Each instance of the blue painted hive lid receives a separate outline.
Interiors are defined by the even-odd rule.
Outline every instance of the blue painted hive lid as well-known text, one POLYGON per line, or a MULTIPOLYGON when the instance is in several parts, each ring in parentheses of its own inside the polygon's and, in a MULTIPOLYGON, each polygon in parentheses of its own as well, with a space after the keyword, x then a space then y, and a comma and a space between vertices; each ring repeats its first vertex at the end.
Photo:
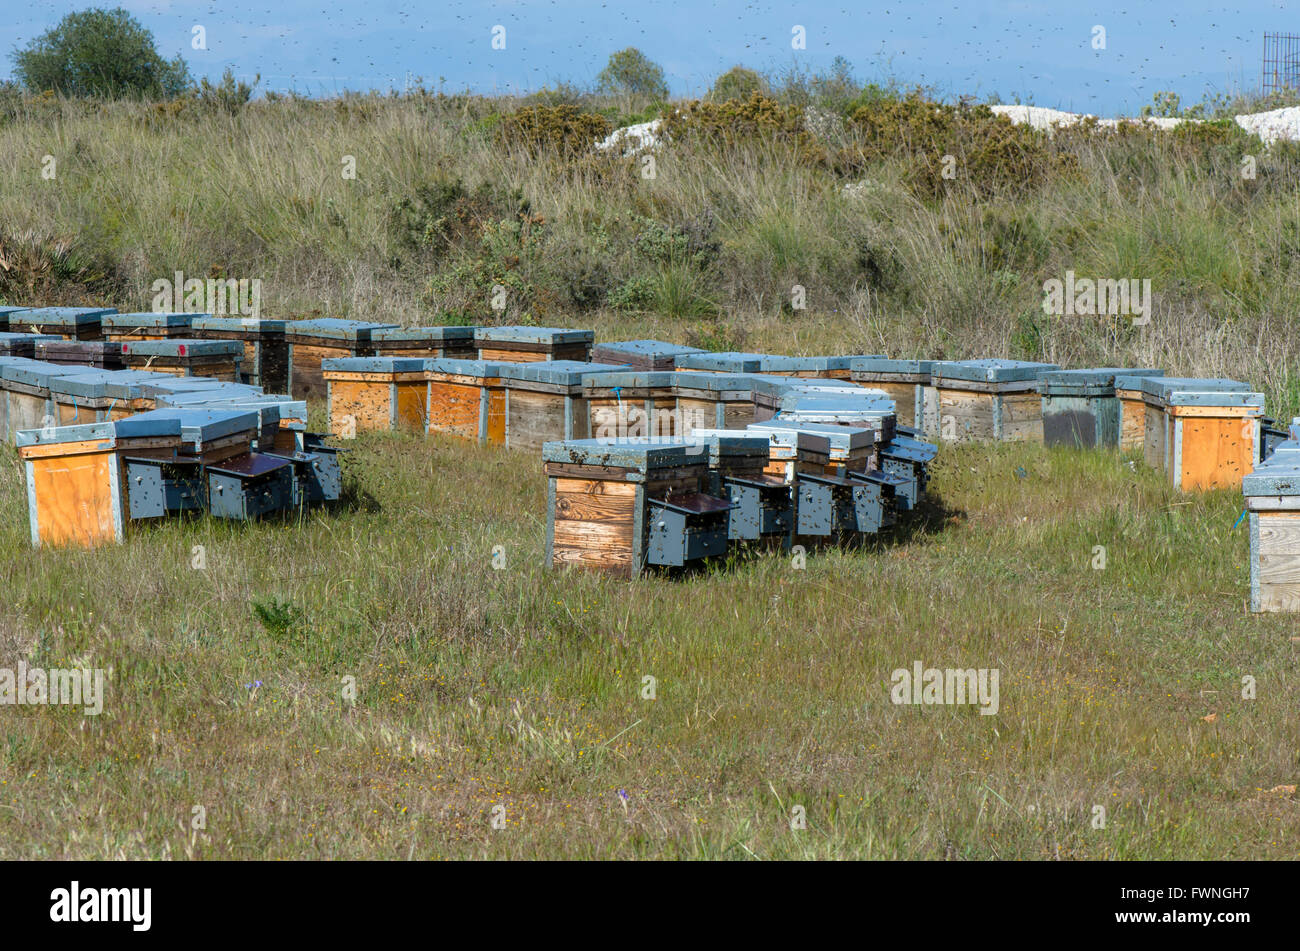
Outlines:
POLYGON ((571 386, 580 386, 585 378, 595 375, 601 376, 627 369, 626 367, 580 361, 558 360, 560 361, 539 361, 523 363, 507 363, 502 365, 501 375, 504 380, 524 381, 571 386))
POLYGON ((116 431, 112 422, 99 422, 55 427, 51 426, 27 430, 21 430, 15 433, 15 444, 20 447, 38 445, 53 445, 80 442, 103 441, 108 449, 115 443, 116 431))
POLYGON ((64 339, 56 335, 21 332, 4 331, 0 333, 0 344, 6 343, 27 342, 34 344, 41 342, 49 342, 64 339))
POLYGON ((375 330, 371 335, 371 340, 375 342, 427 342, 436 344, 451 342, 472 343, 476 328, 472 326, 430 326, 413 328, 387 327, 375 330))
POLYGON ((88 399, 121 398, 134 398, 129 394, 139 395, 141 391, 140 385, 135 382, 133 391, 127 381, 114 381, 114 371, 100 371, 89 373, 51 377, 46 385, 52 394, 82 397, 88 399), (110 384, 117 384, 113 387, 117 395, 108 393, 110 384))
POLYGON ((748 457, 760 457, 767 460, 770 450, 770 443, 764 434, 746 431, 710 430, 702 430, 696 429, 687 439, 705 447, 711 465, 716 466, 723 458, 748 457))
POLYGON ((697 354, 707 352, 699 348, 679 345, 651 339, 606 342, 596 345, 593 350, 593 357, 613 358, 615 362, 622 362, 626 358, 633 358, 639 361, 664 361, 692 354, 697 354))
POLYGON ((235 356, 242 357, 244 352, 242 342, 233 340, 210 340, 185 338, 158 340, 122 341, 120 345, 122 353, 137 356, 160 356, 180 358, 235 356))
POLYGON ((780 373, 785 372, 826 372, 834 370, 850 370, 853 361, 878 355, 849 355, 805 356, 801 357, 777 355, 764 355, 760 360, 760 372, 780 373))
POLYGON ((620 366, 605 364, 602 370, 584 374, 582 381, 584 387, 602 389, 625 388, 630 390, 643 389, 661 389, 673 386, 679 375, 673 371, 651 371, 627 370, 620 366))
POLYGON ((874 447, 876 432, 869 428, 831 425, 777 419, 749 424, 748 429, 755 432, 776 432, 785 431, 811 434, 826 439, 831 450, 844 452, 874 447))
POLYGON ((965 361, 934 361, 931 367, 932 378, 959 380, 988 383, 1000 383, 1030 381, 1037 379, 1044 372, 1060 368, 1055 364, 999 359, 981 359, 965 361))
POLYGON ((482 378, 499 378, 506 363, 498 361, 448 358, 425 359, 425 368, 427 372, 482 378))
POLYGON ((1114 386, 1116 390, 1143 391, 1144 380, 1165 376, 1162 371, 1143 371, 1136 374, 1124 374, 1116 376, 1114 386))
POLYGON ((1243 476, 1242 492, 1245 497, 1270 496, 1300 496, 1300 466, 1290 461, 1292 457, 1288 454, 1284 459, 1270 462, 1243 476))
POLYGON ((779 405, 781 412, 831 414, 856 414, 861 413, 877 415, 896 413, 896 403, 886 395, 861 390, 856 394, 836 394, 791 392, 781 396, 779 405))
POLYGON ((1264 405, 1264 394, 1257 392, 1230 390, 1195 391, 1191 390, 1177 390, 1169 392, 1165 400, 1168 406, 1242 407, 1260 410, 1261 416, 1264 405))
POLYGON ((40 361, 31 361, 31 365, 7 364, 0 372, 0 378, 27 386, 48 388, 51 379, 79 374, 102 372, 101 368, 88 366, 52 364, 40 361))
POLYGON ((239 388, 240 392, 253 393, 261 393, 260 387, 247 384, 238 384, 228 381, 222 381, 203 376, 180 377, 164 374, 153 374, 159 379, 145 382, 145 396, 164 396, 172 394, 185 393, 217 389, 239 388))
POLYGON ((151 420, 174 420, 179 422, 182 440, 199 445, 231 435, 253 431, 259 427, 258 415, 254 412, 230 408, 164 408, 138 414, 127 418, 132 421, 151 420))
POLYGON ((708 460, 704 446, 687 438, 666 440, 647 437, 641 438, 630 437, 616 440, 589 439, 547 442, 543 446, 543 458, 545 462, 592 466, 625 468, 642 472, 652 469, 704 463, 708 460))
POLYGON ((755 373, 761 371, 763 359, 772 359, 771 355, 748 352, 703 352, 683 356, 676 361, 676 366, 681 369, 739 373, 744 372, 755 373))
POLYGON ((1171 394, 1180 391, 1208 392, 1219 391, 1247 391, 1251 386, 1247 383, 1224 378, 1200 378, 1149 376, 1142 378, 1140 387, 1144 393, 1167 401, 1171 394))
POLYGON ((23 312, 32 309, 27 307, 13 306, 0 306, 0 321, 12 314, 23 312))
POLYGON ((286 335, 293 336, 312 337, 352 341, 369 340, 372 333, 377 330, 398 328, 396 324, 357 321, 338 318, 321 318, 315 319, 288 321, 285 327, 286 335))
POLYGON ((283 333, 288 322, 282 319, 270 319, 247 317, 215 316, 203 314, 195 314, 190 325, 193 330, 228 332, 244 331, 252 333, 283 333))
POLYGON ((678 393, 687 392, 732 393, 744 399, 746 394, 753 394, 755 385, 763 386, 763 381, 758 379, 756 374, 740 372, 675 371, 674 387, 678 393))
POLYGON ((506 343, 552 344, 589 343, 594 340, 594 331, 561 328, 521 326, 475 327, 474 336, 476 343, 487 342, 506 343))
POLYGON ((766 438, 770 447, 780 447, 785 449, 798 450, 828 454, 831 448, 829 439, 823 435, 795 427, 777 429, 769 427, 762 429, 754 428, 765 424, 753 423, 744 431, 724 430, 694 430, 695 435, 714 433, 726 433, 741 432, 766 438))
POLYGON ((932 371, 932 367, 938 361, 918 359, 893 359, 882 356, 855 357, 850 366, 851 371, 867 373, 892 374, 912 376, 928 376, 932 371))
POLYGON ((190 327, 193 319, 209 315, 181 312, 133 312, 103 315, 102 323, 105 328, 128 330, 139 328, 163 328, 190 327))
POLYGON ((21 323, 39 324, 74 327, 99 325, 104 316, 117 313, 115 308, 46 307, 27 310, 21 314, 21 323))
POLYGON ((346 357, 344 358, 329 358, 322 360, 322 371, 330 372, 387 374, 424 372, 428 362, 425 358, 399 357, 346 357))
POLYGON ((1146 376, 1162 376, 1162 371, 1150 368, 1117 368, 1103 367, 1048 371, 1039 377, 1039 390, 1048 395, 1101 395, 1112 394, 1117 387, 1117 381, 1123 379, 1137 379, 1146 376))

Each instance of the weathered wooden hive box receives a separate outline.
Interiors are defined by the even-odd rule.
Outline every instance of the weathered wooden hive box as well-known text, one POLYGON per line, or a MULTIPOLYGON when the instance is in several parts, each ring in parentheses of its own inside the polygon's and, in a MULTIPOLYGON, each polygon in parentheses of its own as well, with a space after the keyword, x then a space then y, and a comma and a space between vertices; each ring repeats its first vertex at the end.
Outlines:
POLYGON ((1253 471, 1258 460, 1260 420, 1264 412, 1264 394, 1255 392, 1203 392, 1168 390, 1162 394, 1169 426, 1167 468, 1172 484, 1182 491, 1221 489, 1240 489, 1243 477, 1253 471))
POLYGON ((67 339, 89 341, 103 339, 101 321, 104 316, 116 313, 114 308, 93 308, 49 307, 29 309, 10 315, 9 331, 14 331, 56 335, 67 339))
POLYGON ((520 326, 477 327, 473 336, 480 360, 503 362, 533 362, 555 360, 590 361, 595 332, 588 330, 520 326))
POLYGON ((795 428, 785 429, 768 428, 761 430, 753 428, 758 424, 751 424, 745 432, 752 432, 767 438, 769 443, 769 455, 765 473, 779 477, 788 485, 793 485, 801 473, 825 474, 830 461, 831 444, 829 438, 820 434, 795 428))
POLYGON ((930 376, 934 360, 918 360, 890 359, 883 357, 863 357, 852 361, 851 379, 856 383, 882 390, 895 401, 898 425, 919 429, 930 438, 938 438, 938 397, 930 376))
POLYGON ((369 356, 373 355, 372 335, 376 330, 397 329, 395 324, 363 322, 333 318, 290 321, 285 324, 285 338, 288 348, 289 377, 287 391, 299 399, 325 399, 327 389, 322 373, 322 361, 326 359, 369 356))
POLYGON ((428 361, 423 358, 388 357, 329 358, 322 362, 322 375, 327 387, 330 427, 334 432, 351 435, 361 432, 386 430, 424 433, 428 430, 429 383, 426 371, 428 361))
POLYGON ((732 507, 728 516, 728 538, 733 541, 755 541, 767 539, 789 542, 794 522, 793 486, 782 475, 767 473, 771 451, 768 435, 747 430, 697 429, 691 438, 704 444, 708 453, 710 473, 708 491, 710 495, 730 501, 732 507))
POLYGON ((726 552, 728 503, 706 494, 709 476, 707 452, 702 444, 646 439, 608 443, 594 439, 547 443, 543 448, 544 470, 548 478, 547 563, 553 567, 576 567, 624 577, 638 576, 648 565, 675 566, 726 552))
MULTIPOLYGON (((869 470, 873 463, 878 435, 877 431, 866 427, 794 421, 782 419, 775 419, 767 421, 754 423, 747 427, 748 431, 763 434, 776 433, 799 434, 825 441, 826 451, 826 460, 820 473, 813 472, 811 466, 806 470, 814 474, 845 476, 850 472, 869 470)), ((797 438, 791 435, 785 438, 797 438)))
POLYGON ((231 409, 257 414, 259 418, 258 431, 254 446, 259 451, 291 452, 302 448, 303 437, 307 426, 307 401, 293 400, 288 394, 265 394, 258 392, 246 392, 247 387, 237 384, 222 384, 222 388, 200 391, 160 394, 154 398, 159 408, 194 409, 231 409))
POLYGON ((1153 377, 1162 377, 1164 372, 1148 372, 1143 374, 1117 376, 1115 382, 1115 395, 1119 404, 1120 422, 1119 447, 1121 451, 1145 451, 1145 436, 1147 419, 1145 395, 1142 380, 1153 377))
POLYGON ((133 418, 118 421, 20 431, 17 435, 19 454, 25 469, 32 546, 91 546, 124 540, 128 521, 128 490, 126 458, 139 452, 163 456, 175 453, 181 444, 179 423, 133 418))
POLYGON ((852 364, 856 360, 865 359, 875 355, 813 356, 801 357, 777 355, 765 355, 760 358, 758 372, 768 374, 775 374, 799 378, 850 380, 852 364))
POLYGON ((678 375, 671 371, 626 371, 607 364, 605 372, 585 374, 583 378, 583 395, 586 399, 590 437, 610 440, 656 436, 669 437, 681 435, 677 425, 677 397, 675 385, 678 375))
POLYGON ((37 342, 34 348, 34 358, 51 364, 87 366, 108 370, 122 369, 126 368, 126 362, 121 350, 121 345, 105 341, 91 341, 48 337, 37 342))
POLYGON ((58 426, 76 425, 89 422, 112 421, 130 416, 151 408, 144 394, 144 386, 154 374, 135 371, 102 371, 51 377, 47 383, 51 398, 52 413, 58 426))
POLYGON ((1282 443, 1278 451, 1267 462, 1243 478, 1242 490, 1249 519, 1250 549, 1250 607, 1253 612, 1300 612, 1300 443, 1293 438, 1282 443))
POLYGON ((1137 382, 1142 392, 1144 417, 1142 446, 1144 459, 1149 466, 1168 471, 1172 428, 1172 422, 1167 410, 1169 394, 1177 391, 1208 392, 1247 392, 1251 389, 1247 383, 1221 378, 1197 378, 1152 376, 1148 375, 1137 379, 1120 378, 1126 382, 1137 382))
POLYGON ((0 306, 0 332, 24 333, 30 330, 23 326, 20 315, 31 309, 26 307, 10 306, 0 306), (14 326, 9 326, 12 318, 14 326))
POLYGON ((57 423, 50 387, 50 379, 63 376, 101 372, 93 367, 58 365, 20 358, 6 358, 0 364, 0 383, 5 391, 7 405, 6 420, 9 438, 19 431, 55 427, 57 423))
POLYGON ((846 396, 860 390, 857 384, 846 380, 801 378, 770 374, 744 374, 743 377, 751 387, 755 422, 773 418, 781 409, 783 399, 793 395, 812 397, 825 397, 846 396))
POLYGON ((500 370, 506 393, 506 413, 505 444, 507 448, 533 452, 540 451, 545 442, 588 438, 593 435, 589 414, 589 404, 584 395, 584 381, 617 374, 621 368, 588 362, 558 361, 502 364, 500 370))
POLYGON ((35 348, 38 343, 49 342, 63 339, 52 335, 12 332, 0 332, 0 356, 33 358, 35 354, 35 348))
POLYGON ((194 407, 161 408, 133 416, 128 420, 155 419, 162 420, 175 419, 181 426, 181 453, 204 464, 216 463, 250 452, 259 434, 259 415, 239 408, 209 407, 194 407))
POLYGON ((478 353, 474 338, 475 326, 433 326, 412 328, 392 328, 377 330, 372 333, 371 339, 374 355, 380 357, 477 359, 478 353))
POLYGON ((190 332, 192 321, 210 315, 182 312, 138 312, 106 314, 102 317, 101 324, 104 341, 123 341, 180 338, 189 338, 195 336, 190 332))
POLYGON ((675 435, 684 437, 692 434, 696 428, 742 429, 755 420, 754 385, 745 373, 676 372, 674 383, 676 398, 675 435))
POLYGON ((594 345, 591 358, 594 363, 625 365, 631 370, 648 372, 674 370, 678 359, 687 355, 705 353, 702 349, 655 340, 645 339, 601 343, 594 345))
POLYGON ((939 440, 945 442, 989 441, 1042 441, 1042 400, 1036 388, 1036 381, 1042 373, 1058 369, 1055 364, 996 359, 962 361, 935 361, 931 367, 932 382, 937 392, 939 420, 939 440))
POLYGON ((135 340, 118 343, 127 368, 150 371, 183 377, 204 377, 226 382, 239 382, 243 350, 243 345, 236 341, 203 340, 190 338, 177 338, 162 340, 135 340))
MULTIPOLYGON (((1157 369, 1127 368, 1090 368, 1048 371, 1039 376, 1038 387, 1041 394, 1044 444, 1049 447, 1100 448, 1120 448, 1125 421, 1120 401, 1116 394, 1116 380, 1144 376, 1160 376, 1163 372, 1157 369)), ((1131 430, 1139 420, 1134 419, 1128 422, 1131 430)))
POLYGON ((243 345, 244 350, 240 368, 241 382, 260 386, 269 391, 288 391, 288 345, 285 338, 286 320, 243 317, 219 317, 196 315, 191 324, 191 338, 207 340, 236 340, 243 345))
POLYGON ((853 392, 806 395, 802 393, 789 393, 782 397, 779 411, 773 420, 790 423, 871 428, 877 442, 887 442, 896 435, 896 404, 887 395, 879 391, 857 388, 853 392))
POLYGON ((676 360, 676 369, 688 372, 729 373, 759 373, 763 360, 771 355, 746 352, 703 352, 685 355, 676 360))
POLYGON ((503 363, 479 360, 435 359, 426 363, 429 399, 428 432, 438 432, 486 443, 504 444, 506 415, 504 382, 501 378, 503 363))

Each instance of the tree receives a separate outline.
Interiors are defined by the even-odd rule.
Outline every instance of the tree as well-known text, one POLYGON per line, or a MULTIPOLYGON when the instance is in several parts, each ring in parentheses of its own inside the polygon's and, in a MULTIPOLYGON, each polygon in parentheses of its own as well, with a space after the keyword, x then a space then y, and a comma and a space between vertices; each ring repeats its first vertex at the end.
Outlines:
POLYGON ((629 96, 642 95, 655 99, 667 99, 668 89, 662 68, 634 47, 629 47, 611 55, 606 66, 598 76, 598 84, 601 91, 629 96))
POLYGON ((55 26, 31 42, 25 50, 14 50, 15 76, 32 92, 50 90, 68 96, 98 96, 114 98, 171 98, 181 94, 191 85, 189 71, 180 55, 170 62, 164 60, 155 47, 153 35, 125 10, 95 8, 68 14, 55 26))
POLYGON ((708 95, 709 100, 719 102, 737 99, 748 100, 754 92, 767 93, 767 85, 762 76, 753 70, 737 65, 718 77, 708 95))

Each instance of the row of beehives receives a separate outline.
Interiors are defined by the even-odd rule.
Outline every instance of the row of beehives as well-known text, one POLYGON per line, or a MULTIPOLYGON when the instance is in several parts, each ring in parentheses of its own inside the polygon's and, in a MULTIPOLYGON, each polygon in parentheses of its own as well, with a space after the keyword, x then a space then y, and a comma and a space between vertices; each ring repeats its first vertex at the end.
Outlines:
POLYGON ((57 364, 13 356, 0 358, 0 429, 17 445, 26 479, 32 545, 90 545, 123 539, 133 522, 200 510, 219 518, 248 519, 340 498, 341 482, 337 450, 322 445, 322 438, 307 432, 307 404, 284 395, 266 394, 257 387, 209 378, 136 370, 104 370, 94 366, 57 364))
POLYGON ((745 430, 699 428, 689 437, 587 439, 547 442, 543 448, 544 470, 548 478, 547 564, 554 568, 573 567, 630 578, 650 566, 681 567, 726 553, 731 546, 765 544, 790 549, 796 545, 851 544, 884 531, 915 510, 924 495, 936 446, 919 440, 916 432, 902 427, 883 439, 880 430, 854 425, 805 423, 778 418, 749 424, 745 430))
POLYGON ((525 362, 568 359, 586 360, 591 357, 594 334, 588 330, 512 326, 498 327, 442 326, 406 328, 391 324, 329 318, 290 320, 174 312, 121 313, 109 308, 34 307, 0 307, 0 355, 34 355, 10 349, 4 338, 12 333, 48 341, 58 339, 81 344, 82 362, 104 362, 105 366, 123 365, 121 357, 134 351, 161 366, 171 361, 184 365, 185 350, 201 352, 205 357, 236 352, 243 356, 236 380, 304 399, 325 396, 320 363, 329 358, 376 356, 466 358, 525 362), (167 340, 166 346, 137 348, 136 343, 167 340), (205 345, 224 342, 225 350, 205 345))

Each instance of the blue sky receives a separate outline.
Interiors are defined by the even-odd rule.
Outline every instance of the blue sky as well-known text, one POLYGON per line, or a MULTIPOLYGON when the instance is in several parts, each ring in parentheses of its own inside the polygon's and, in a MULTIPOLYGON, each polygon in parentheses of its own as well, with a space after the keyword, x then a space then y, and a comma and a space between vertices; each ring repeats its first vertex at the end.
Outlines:
MULTIPOLYGON (((738 2, 692 3, 685 0, 529 0, 525 2, 415 2, 408 0, 107 0, 100 5, 123 5, 150 29, 165 56, 184 55, 194 74, 217 78, 228 65, 240 76, 263 75, 263 88, 327 95, 344 89, 401 88, 411 75, 435 88, 442 77, 448 91, 532 90, 559 81, 589 84, 613 50, 636 45, 664 67, 674 94, 700 93, 718 73, 738 63, 763 70, 781 71, 795 63, 821 70, 838 54, 849 60, 860 79, 896 78, 906 84, 929 83, 948 95, 990 96, 1110 116, 1135 113, 1157 90, 1171 89, 1195 101, 1205 92, 1258 87, 1263 32, 1300 32, 1300 17, 1275 0, 1202 5, 1136 0, 1078 5, 1034 0, 984 0, 980 2, 738 2), (806 50, 791 49, 793 26, 806 28, 806 50), (195 25, 204 27, 207 50, 191 48, 195 25), (505 50, 492 49, 492 29, 505 26, 505 50), (1105 28, 1105 49, 1093 49, 1093 30, 1105 28)), ((6 53, 30 41, 70 11, 97 4, 37 0, 35 4, 4 0, 7 14, 0 23, 0 48, 6 53)), ((0 75, 8 75, 13 63, 6 57, 0 75)))

